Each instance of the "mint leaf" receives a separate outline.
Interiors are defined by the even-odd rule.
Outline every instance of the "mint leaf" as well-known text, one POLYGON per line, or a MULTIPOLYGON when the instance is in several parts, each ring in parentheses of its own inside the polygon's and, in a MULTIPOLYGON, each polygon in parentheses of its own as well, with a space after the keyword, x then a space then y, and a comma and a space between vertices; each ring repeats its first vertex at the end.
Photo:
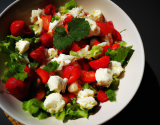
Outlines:
POLYGON ((90 31, 90 26, 87 20, 86 22, 84 18, 74 18, 76 19, 71 19, 73 20, 69 22, 68 25, 68 35, 66 32, 64 27, 60 27, 56 28, 54 34, 53 33, 54 39, 54 44, 55 48, 60 50, 61 51, 63 49, 67 49, 67 48, 70 44, 71 46, 73 41, 78 41, 82 39, 87 36, 88 36, 88 35, 90 31))
POLYGON ((65 9, 67 10, 71 10, 71 9, 76 7, 77 6, 77 2, 76 4, 75 0, 73 0, 69 1, 69 2, 65 4, 65 9))
POLYGON ((74 40, 74 41, 78 41, 82 39, 87 36, 88 36, 88 35, 90 31, 90 26, 87 20, 86 22, 84 18, 74 18, 76 19, 71 19, 73 20, 69 22, 68 25, 68 31, 71 36, 74 40))
POLYGON ((116 101, 115 92, 112 90, 110 89, 106 91, 105 93, 105 95, 106 93, 108 98, 111 102, 116 101))
POLYGON ((44 70, 49 71, 47 72, 51 72, 58 68, 59 65, 60 64, 56 62, 58 61, 53 61, 55 62, 51 62, 46 65, 43 69, 44 70))

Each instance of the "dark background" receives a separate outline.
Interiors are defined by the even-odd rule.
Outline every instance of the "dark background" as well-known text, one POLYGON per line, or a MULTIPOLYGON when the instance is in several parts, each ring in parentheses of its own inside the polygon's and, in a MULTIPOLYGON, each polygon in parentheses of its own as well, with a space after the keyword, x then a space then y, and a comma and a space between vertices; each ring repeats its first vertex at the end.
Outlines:
MULTIPOLYGON (((115 3, 122 9, 124 10, 134 23, 136 26, 139 32, 143 42, 145 53, 145 66, 144 75, 140 86, 135 96, 134 97, 124 110, 117 115, 109 121, 108 122, 103 124, 104 125, 113 125, 117 124, 130 125, 160 125, 160 72, 159 74, 160 68, 160 61, 159 56, 160 52, 160 39, 159 41, 160 33, 160 9, 159 5, 160 5, 158 0, 111 0, 115 3)), ((0 108, 0 125, 12 125, 5 115, 3 111, 0 108)), ((2 2, 0 2, 0 12, 2 12, 10 3, 14 1, 15 0, 6 0, 2 2)))

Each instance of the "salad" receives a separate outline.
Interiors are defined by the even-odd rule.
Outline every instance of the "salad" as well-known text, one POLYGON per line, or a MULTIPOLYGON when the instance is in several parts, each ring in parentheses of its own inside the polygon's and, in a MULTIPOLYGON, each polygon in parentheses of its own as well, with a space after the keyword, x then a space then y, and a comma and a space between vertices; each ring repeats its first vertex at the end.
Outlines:
MULTIPOLYGON (((134 51, 131 46, 127 46, 126 42, 122 40, 120 32, 115 29, 112 21, 105 21, 103 14, 100 10, 93 10, 93 12, 86 12, 82 6, 77 7, 76 1, 72 0, 57 9, 54 5, 50 4, 42 8, 36 8, 32 10, 30 20, 32 24, 27 24, 22 20, 14 20, 10 26, 11 35, 6 36, 5 40, 0 42, 0 51, 6 54, 10 57, 9 61, 5 62, 6 70, 0 80, 5 84, 8 93, 22 101, 22 109, 26 111, 36 118, 41 119, 45 119, 49 117, 54 116, 58 119, 64 122, 84 117, 87 118, 95 112, 96 107, 101 103, 109 101, 116 101, 116 95, 115 91, 117 91, 120 82, 120 78, 125 71, 125 67, 128 63, 134 51)), ((1 93, 5 91, 0 90, 1 93)))

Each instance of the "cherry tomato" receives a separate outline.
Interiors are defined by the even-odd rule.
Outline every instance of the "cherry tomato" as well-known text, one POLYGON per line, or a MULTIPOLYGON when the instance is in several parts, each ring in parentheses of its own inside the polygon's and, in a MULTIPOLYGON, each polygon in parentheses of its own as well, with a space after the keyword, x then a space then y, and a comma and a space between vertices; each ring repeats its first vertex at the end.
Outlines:
POLYGON ((31 34, 32 33, 32 29, 23 21, 21 20, 17 20, 13 22, 12 23, 10 27, 11 34, 14 36, 21 36, 25 34, 31 34))
POLYGON ((77 66, 70 66, 66 67, 63 71, 63 78, 67 78, 68 79, 68 83, 73 83, 74 82, 80 77, 81 71, 77 66))
POLYGON ((103 102, 107 101, 108 99, 107 94, 105 94, 105 92, 101 90, 99 90, 97 96, 98 101, 103 102))

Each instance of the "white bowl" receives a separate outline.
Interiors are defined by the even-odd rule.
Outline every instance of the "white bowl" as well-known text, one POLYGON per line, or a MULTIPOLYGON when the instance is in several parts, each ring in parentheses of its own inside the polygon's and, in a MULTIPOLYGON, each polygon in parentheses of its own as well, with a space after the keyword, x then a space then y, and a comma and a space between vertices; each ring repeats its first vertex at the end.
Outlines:
MULTIPOLYGON (((87 119, 83 118, 76 120, 69 120, 65 125, 81 125, 100 124, 105 122, 109 120, 125 108, 125 107, 131 100, 135 94, 141 82, 144 70, 144 51, 142 42, 139 34, 135 26, 131 20, 123 10, 116 5, 116 4, 109 0, 76 0, 77 4, 83 6, 85 10, 89 12, 98 9, 102 11, 107 21, 112 20, 115 27, 118 31, 122 31, 124 29, 128 29, 121 33, 122 39, 128 43, 128 46, 132 44, 135 51, 131 58, 129 63, 125 69, 126 71, 125 76, 121 79, 118 92, 117 90, 117 97, 116 95, 117 101, 115 102, 106 102, 100 104, 100 110, 96 114, 92 115, 87 119)), ((42 8, 50 3, 51 3, 57 7, 64 4, 68 1, 64 0, 24 0, 19 0, 21 1, 16 1, 6 8, 2 13, 0 17, 0 41, 3 40, 6 35, 10 33, 9 28, 12 21, 17 20, 23 20, 29 24, 30 20, 31 10, 34 9, 42 8)), ((10 95, 8 94, 0 94, 0 107, 13 118, 26 125, 51 125, 53 124, 60 125, 64 123, 60 120, 58 120, 54 117, 51 117, 44 120, 39 120, 32 117, 29 113, 22 111, 22 103, 10 95)), ((3 63, 7 60, 7 57, 3 54, 0 53, 0 64, 1 68, 0 75, 2 75, 4 67, 3 63)), ((5 86, 0 82, 0 89, 5 90, 5 86)))

